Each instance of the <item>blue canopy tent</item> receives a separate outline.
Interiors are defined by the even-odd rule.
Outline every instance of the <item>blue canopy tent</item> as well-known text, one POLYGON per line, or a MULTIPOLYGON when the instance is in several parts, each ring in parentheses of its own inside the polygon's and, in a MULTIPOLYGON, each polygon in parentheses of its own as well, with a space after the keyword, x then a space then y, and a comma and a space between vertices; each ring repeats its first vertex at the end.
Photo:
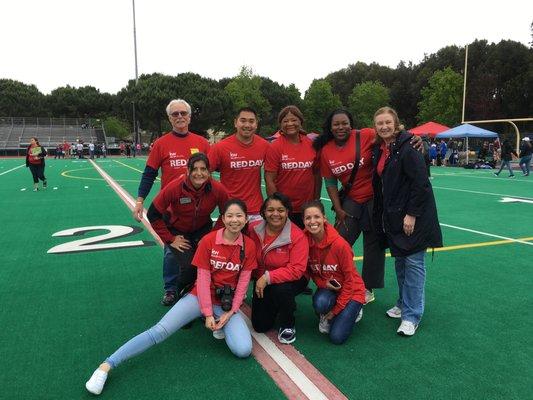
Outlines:
POLYGON ((469 159, 468 142, 468 138, 497 138, 498 134, 497 133, 468 124, 463 124, 456 127, 440 133, 436 135, 436 138, 466 138, 466 142, 465 146, 466 150, 466 161, 468 164, 469 159))

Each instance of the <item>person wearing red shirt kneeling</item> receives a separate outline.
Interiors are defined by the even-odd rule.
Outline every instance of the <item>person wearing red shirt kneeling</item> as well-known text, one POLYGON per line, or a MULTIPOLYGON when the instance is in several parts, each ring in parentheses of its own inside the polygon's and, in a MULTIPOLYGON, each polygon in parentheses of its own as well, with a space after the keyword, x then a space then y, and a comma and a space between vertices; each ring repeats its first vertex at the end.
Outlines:
POLYGON ((252 338, 245 321, 239 311, 250 280, 252 270, 257 267, 255 242, 241 233, 246 223, 246 207, 242 201, 233 199, 226 202, 222 210, 222 220, 225 227, 210 233, 201 240, 192 263, 198 268, 198 277, 193 291, 178 301, 156 325, 131 339, 105 360, 86 383, 86 390, 97 395, 101 393, 107 379, 109 371, 128 359, 140 354, 166 339, 183 326, 203 315, 205 319, 205 326, 208 330, 221 332, 232 353, 239 358, 247 358, 252 352, 252 338), (226 289, 234 294, 228 308, 224 305, 229 303, 217 295, 218 289, 226 289))
POLYGON ((320 316, 319 329, 321 333, 328 334, 332 343, 337 344, 343 344, 350 336, 354 328, 355 323, 359 321, 362 316, 362 308, 365 301, 365 286, 361 277, 358 273, 353 261, 353 253, 351 247, 327 221, 323 204, 319 201, 312 201, 302 206, 305 229, 305 233, 309 242, 309 259, 307 271, 317 286, 317 290, 313 296, 313 308, 320 316))
POLYGON ((294 314, 296 307, 295 296, 302 292, 307 285, 308 280, 304 275, 307 263, 308 253, 307 241, 303 233, 288 217, 291 210, 291 203, 287 196, 280 193, 274 193, 266 198, 260 210, 263 221, 255 221, 249 230, 251 238, 255 241, 258 254, 259 267, 254 275, 255 281, 252 303, 252 325, 257 332, 265 332, 271 329, 279 318, 278 340, 284 344, 290 344, 296 340, 295 320, 294 314))

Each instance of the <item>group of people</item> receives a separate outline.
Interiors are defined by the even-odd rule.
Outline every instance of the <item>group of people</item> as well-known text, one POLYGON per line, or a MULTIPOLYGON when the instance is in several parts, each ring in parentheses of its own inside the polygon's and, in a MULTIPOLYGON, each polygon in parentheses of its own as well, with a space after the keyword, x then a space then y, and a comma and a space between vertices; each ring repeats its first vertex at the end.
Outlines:
POLYGON ((136 155, 141 155, 142 153, 142 147, 140 143, 121 142, 119 145, 120 153, 121 155, 126 157, 128 158, 133 157, 131 156, 136 157, 136 155))
POLYGON ((256 134, 258 123, 257 113, 251 108, 241 108, 234 121, 235 133, 212 146, 201 136, 190 132, 191 106, 182 99, 170 101, 166 109, 172 129, 154 143, 141 178, 133 215, 138 221, 144 216, 144 203, 161 169, 161 189, 147 210, 147 219, 165 244, 163 255, 164 306, 173 306, 157 324, 125 343, 96 369, 85 385, 91 393, 100 394, 110 371, 124 361, 141 353, 201 316, 215 338, 224 339, 233 354, 241 358, 249 356, 252 350, 251 334, 239 310, 251 281, 253 286, 251 320, 254 331, 265 332, 277 327, 279 343, 290 344, 296 340, 295 297, 307 287, 310 278, 317 287, 312 299, 320 333, 328 334, 331 343, 342 344, 349 338, 362 314, 363 305, 375 299, 373 290, 384 286, 385 247, 394 255, 399 292, 398 301, 386 314, 401 321, 396 333, 411 337, 419 325, 424 309, 425 265, 424 258, 427 248, 443 246, 434 198, 420 149, 421 142, 404 131, 394 110, 386 107, 377 110, 374 120, 375 127, 355 130, 352 116, 345 109, 334 110, 325 121, 323 132, 314 142, 308 139, 302 128, 304 116, 296 106, 288 106, 279 113, 280 136, 271 144, 256 134), (324 182, 336 216, 334 225, 327 221, 324 204, 320 201, 321 177, 324 182), (362 232, 363 236, 363 268, 360 276, 354 264, 352 246, 362 232), (263 199, 261 188, 261 169, 264 168, 267 197, 263 199), (214 226, 210 215, 218 207, 220 215, 214 226), (219 181, 210 176, 214 170, 220 173, 219 181))

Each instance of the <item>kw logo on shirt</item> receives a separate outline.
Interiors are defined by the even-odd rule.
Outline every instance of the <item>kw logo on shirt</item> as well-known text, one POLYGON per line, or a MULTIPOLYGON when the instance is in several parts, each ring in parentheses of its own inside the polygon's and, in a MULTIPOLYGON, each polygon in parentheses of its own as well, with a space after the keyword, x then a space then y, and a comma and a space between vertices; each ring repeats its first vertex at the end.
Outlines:
POLYGON ((211 252, 211 258, 220 258, 218 259, 223 258, 219 255, 219 251, 212 249, 211 252))
POLYGON ((210 265, 214 268, 212 269, 219 270, 224 269, 230 271, 239 271, 241 267, 242 266, 238 263, 229 262, 213 260, 211 258, 210 263, 210 265))

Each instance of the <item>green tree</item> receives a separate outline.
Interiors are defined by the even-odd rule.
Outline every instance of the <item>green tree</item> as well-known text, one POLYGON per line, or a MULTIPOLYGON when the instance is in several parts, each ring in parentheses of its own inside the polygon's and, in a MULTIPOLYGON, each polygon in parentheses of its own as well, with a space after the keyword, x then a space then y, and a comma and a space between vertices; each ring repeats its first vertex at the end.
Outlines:
POLYGON ((129 124, 115 117, 106 117, 103 122, 105 131, 107 136, 115 137, 120 139, 124 139, 130 136, 131 132, 131 129, 129 124))
POLYGON ((305 94, 303 102, 303 106, 306 119, 305 127, 308 132, 322 132, 322 127, 325 119, 330 112, 337 108, 342 107, 342 103, 338 95, 333 94, 330 83, 324 79, 314 80, 305 94))
POLYGON ((461 122, 462 88, 463 80, 462 76, 449 67, 442 70, 436 71, 430 79, 428 85, 422 89, 421 95, 422 99, 419 103, 419 111, 418 116, 419 122, 435 121, 445 125, 452 126, 456 125, 461 122))
POLYGON ((251 107, 257 111, 260 121, 267 119, 272 109, 271 105, 261 92, 262 80, 259 76, 255 75, 250 67, 243 66, 239 74, 228 83, 224 89, 231 102, 231 115, 227 114, 226 119, 226 124, 225 128, 228 132, 233 130, 233 122, 236 112, 242 107, 251 107))
POLYGON ((51 115, 58 117, 62 116, 71 117, 95 117, 110 114, 113 108, 113 97, 107 93, 102 93, 94 87, 88 86, 77 88, 68 85, 54 89, 46 98, 48 108, 51 115))
POLYGON ((382 107, 390 104, 390 96, 389 91, 381 82, 375 81, 366 81, 354 87, 352 93, 349 97, 349 109, 353 116, 356 127, 368 127, 373 126, 373 116, 376 110, 382 107))
POLYGON ((35 85, 28 85, 21 82, 9 79, 0 79, 0 116, 7 116, 19 117, 32 116, 44 116, 48 115, 44 106, 44 95, 39 91, 35 85))

